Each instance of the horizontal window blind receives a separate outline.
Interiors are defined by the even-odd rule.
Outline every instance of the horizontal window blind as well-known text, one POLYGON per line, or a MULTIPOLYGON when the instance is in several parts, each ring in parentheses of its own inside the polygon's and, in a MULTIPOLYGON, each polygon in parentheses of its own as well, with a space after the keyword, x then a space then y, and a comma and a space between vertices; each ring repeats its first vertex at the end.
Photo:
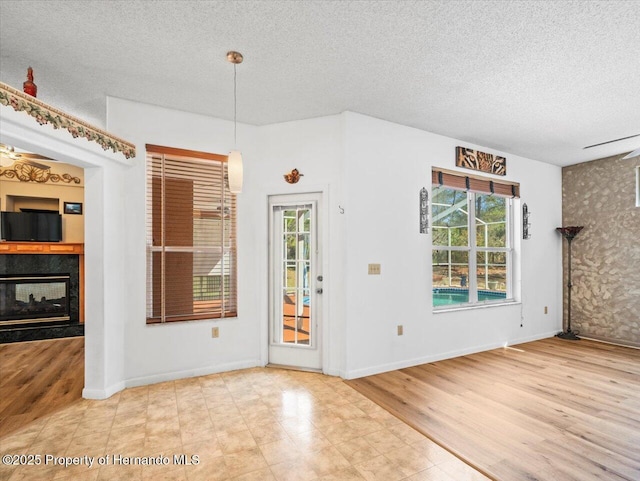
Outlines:
POLYGON ((501 180, 495 180, 479 176, 472 175, 468 175, 464 173, 433 168, 432 173, 432 184, 437 185, 441 185, 459 190, 465 190, 474 192, 487 193, 508 197, 520 197, 520 188, 519 183, 508 182, 501 180))
POLYGON ((195 320, 237 316, 236 196, 229 192, 226 180, 226 156, 152 145, 147 145, 147 323, 195 320))

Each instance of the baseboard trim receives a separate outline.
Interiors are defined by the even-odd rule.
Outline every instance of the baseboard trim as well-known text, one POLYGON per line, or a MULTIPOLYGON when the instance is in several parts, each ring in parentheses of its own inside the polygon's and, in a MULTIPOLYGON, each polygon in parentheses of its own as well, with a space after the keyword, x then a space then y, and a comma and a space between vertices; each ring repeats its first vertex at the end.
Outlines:
POLYGON ((135 387, 163 382, 195 377, 243 369, 258 367, 262 366, 260 359, 254 359, 230 363, 184 370, 138 377, 125 380, 125 387, 135 387))
POLYGON ((344 379, 350 380, 391 371, 439 361, 486 351, 499 348, 550 338, 556 335, 558 331, 549 332, 517 339, 507 342, 497 342, 444 353, 385 364, 353 370, 347 370, 344 374, 344 379))
POLYGON ((90 389, 84 388, 82 392, 82 397, 86 399, 98 400, 102 400, 107 399, 118 392, 126 388, 124 380, 108 387, 104 389, 90 389))

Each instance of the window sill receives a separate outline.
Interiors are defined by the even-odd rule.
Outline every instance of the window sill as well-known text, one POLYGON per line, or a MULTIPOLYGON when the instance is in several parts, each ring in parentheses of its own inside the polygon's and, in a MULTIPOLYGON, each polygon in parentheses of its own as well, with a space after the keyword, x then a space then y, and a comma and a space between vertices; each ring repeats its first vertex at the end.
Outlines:
POLYGON ((483 303, 459 305, 455 306, 439 308, 435 308, 431 311, 435 314, 439 314, 442 313, 464 311, 469 310, 483 309, 496 307, 511 306, 520 305, 521 302, 514 300, 506 300, 502 302, 483 303))

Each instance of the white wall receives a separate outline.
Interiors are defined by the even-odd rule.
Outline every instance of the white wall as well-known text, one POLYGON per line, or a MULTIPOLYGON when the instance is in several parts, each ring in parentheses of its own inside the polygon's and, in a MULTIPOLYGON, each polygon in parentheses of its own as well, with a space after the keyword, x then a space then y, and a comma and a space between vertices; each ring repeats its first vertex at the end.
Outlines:
POLYGON ((431 166, 453 169, 454 146, 459 145, 488 149, 353 113, 261 127, 239 126, 238 145, 243 151, 246 169, 245 188, 238 201, 239 317, 235 319, 149 326, 145 322, 145 143, 222 153, 230 151, 234 125, 227 121, 116 99, 108 98, 108 130, 137 144, 138 158, 129 161, 99 152, 99 148, 83 139, 69 140, 66 132, 31 127, 32 118, 3 108, 2 141, 85 168, 86 317, 85 397, 106 397, 126 386, 264 364, 267 360, 267 197, 272 194, 323 191, 324 258, 325 372, 350 378, 554 334, 561 327, 561 241, 553 229, 561 223, 561 168, 507 154, 508 179, 520 182, 522 198, 532 210, 533 239, 518 242, 517 260, 522 302, 513 306, 433 314, 431 304, 430 235, 418 235, 418 190, 430 184, 431 166), (299 184, 287 185, 281 177, 295 167, 305 174, 299 184), (381 276, 367 276, 367 263, 382 263, 381 276), (220 326, 220 339, 211 339, 211 326, 220 326), (396 324, 404 324, 405 336, 395 336, 396 324))
MULTIPOLYGON (((561 326, 561 241, 553 229, 561 224, 561 168, 553 166, 354 113, 345 113, 346 220, 348 224, 346 247, 348 263, 346 284, 347 356, 345 377, 351 378, 553 335, 561 326), (532 239, 515 243, 520 246, 516 259, 521 260, 521 304, 433 314, 431 288, 431 236, 418 233, 418 193, 423 186, 431 190, 431 170, 434 166, 455 170, 455 147, 459 145, 505 155, 507 159, 508 180, 520 182, 522 198, 532 212, 532 239), (367 263, 381 263, 381 276, 368 276, 367 263), (395 327, 401 323, 404 327, 404 336, 397 336, 395 327), (549 306, 549 313, 544 315, 544 305, 549 306)), ((520 232, 520 202, 516 202, 516 232, 520 232)))
MULTIPOLYGON (((553 335, 561 327, 561 243, 553 229, 561 223, 561 168, 500 152, 507 157, 508 180, 519 181, 523 199, 532 211, 533 239, 517 242, 518 283, 522 286, 521 302, 508 306, 434 314, 431 305, 431 236, 418 234, 418 190, 424 186, 430 189, 431 166, 454 169, 455 145, 492 150, 353 113, 259 127, 239 125, 238 141, 245 163, 245 187, 238 199, 239 317, 235 319, 147 326, 145 322, 145 143, 220 153, 229 152, 233 136, 233 122, 108 97, 108 130, 137 144, 138 156, 122 177, 122 202, 114 204, 126 218, 126 232, 106 233, 106 244, 114 236, 123 236, 127 247, 121 257, 127 273, 121 287, 125 294, 121 306, 125 385, 134 385, 267 363, 268 195, 323 191, 324 297, 324 372, 349 378, 553 335), (282 176, 296 167, 305 175, 297 185, 286 184, 282 176), (382 263, 381 276, 367 276, 367 263, 382 263), (211 326, 220 326, 220 339, 211 339, 211 326), (396 336, 396 324, 404 325, 404 336, 396 336)), ((519 234, 519 205, 517 201, 517 218, 519 234)))
POLYGON ((323 202, 321 210, 323 264, 321 272, 323 276, 323 292, 322 298, 323 369, 326 374, 340 375, 344 368, 345 316, 345 280, 346 268, 345 245, 345 216, 340 214, 339 205, 344 204, 343 139, 343 116, 339 115, 265 126, 258 129, 258 143, 260 151, 260 161, 250 167, 252 178, 245 191, 252 208, 239 217, 239 222, 246 222, 245 216, 249 215, 254 231, 252 251, 256 262, 257 282, 254 287, 259 295, 259 321, 262 332, 261 345, 263 349, 262 356, 266 360, 268 313, 268 248, 268 215, 267 202, 270 195, 310 192, 323 192, 323 202), (297 184, 290 185, 284 181, 283 175, 289 172, 295 167, 304 175, 297 184))
POLYGON ((325 367, 327 372, 340 373, 342 368, 344 311, 342 278, 342 219, 337 215, 342 186, 340 173, 342 118, 338 116, 279 124, 258 128, 239 124, 238 147, 243 153, 245 175, 243 193, 238 196, 238 318, 159 325, 145 325, 146 280, 145 275, 145 143, 225 154, 232 148, 233 123, 226 121, 108 97, 108 130, 136 144, 138 156, 124 178, 126 196, 127 236, 128 249, 124 256, 128 273, 126 280, 125 367, 126 385, 132 385, 266 364, 267 360, 268 294, 267 290, 268 248, 268 195, 307 192, 324 192, 323 223, 326 227, 323 236, 334 254, 325 261, 325 288, 329 295, 324 297, 326 317, 325 332, 331 342, 326 344, 325 367), (305 175, 297 185, 288 185, 282 176, 293 168, 297 168, 305 175), (211 339, 212 326, 220 326, 220 338, 211 339))
MULTIPOLYGON (((134 143, 138 151, 133 166, 122 179, 125 200, 121 214, 126 216, 127 228, 125 232, 112 233, 126 238, 127 248, 122 254, 129 274, 121 280, 126 290, 124 336, 124 354, 125 376, 127 386, 254 366, 261 364, 259 339, 258 308, 253 290, 253 277, 252 231, 250 222, 240 222, 238 226, 238 261, 239 295, 238 318, 232 319, 150 325, 146 324, 145 191, 145 144, 151 144, 225 154, 233 147, 233 123, 222 120, 109 97, 107 101, 107 127, 109 131, 134 143), (220 338, 211 338, 212 326, 219 326, 220 338)), ((259 160, 255 148, 255 127, 238 125, 238 147, 242 150, 247 172, 259 160)), ((251 209, 246 196, 238 197, 238 216, 243 220, 243 214, 251 209)), ((246 180, 246 189, 250 190, 252 181, 249 173, 246 180)))

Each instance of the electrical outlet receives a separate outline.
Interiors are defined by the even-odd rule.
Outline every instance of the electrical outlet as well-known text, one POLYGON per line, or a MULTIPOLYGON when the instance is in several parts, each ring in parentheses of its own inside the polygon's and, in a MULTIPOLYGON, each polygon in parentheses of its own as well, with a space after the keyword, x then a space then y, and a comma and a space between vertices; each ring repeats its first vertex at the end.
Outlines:
POLYGON ((371 275, 380 275, 381 271, 381 265, 379 264, 368 264, 368 274, 371 275))
POLYGON ((397 328, 397 334, 398 336, 402 336, 403 334, 403 325, 398 325, 397 328))
POLYGON ((544 314, 548 314, 548 306, 545 306, 544 309, 544 314))
POLYGON ((212 338, 218 338, 219 336, 219 326, 218 328, 217 326, 212 328, 212 338))

